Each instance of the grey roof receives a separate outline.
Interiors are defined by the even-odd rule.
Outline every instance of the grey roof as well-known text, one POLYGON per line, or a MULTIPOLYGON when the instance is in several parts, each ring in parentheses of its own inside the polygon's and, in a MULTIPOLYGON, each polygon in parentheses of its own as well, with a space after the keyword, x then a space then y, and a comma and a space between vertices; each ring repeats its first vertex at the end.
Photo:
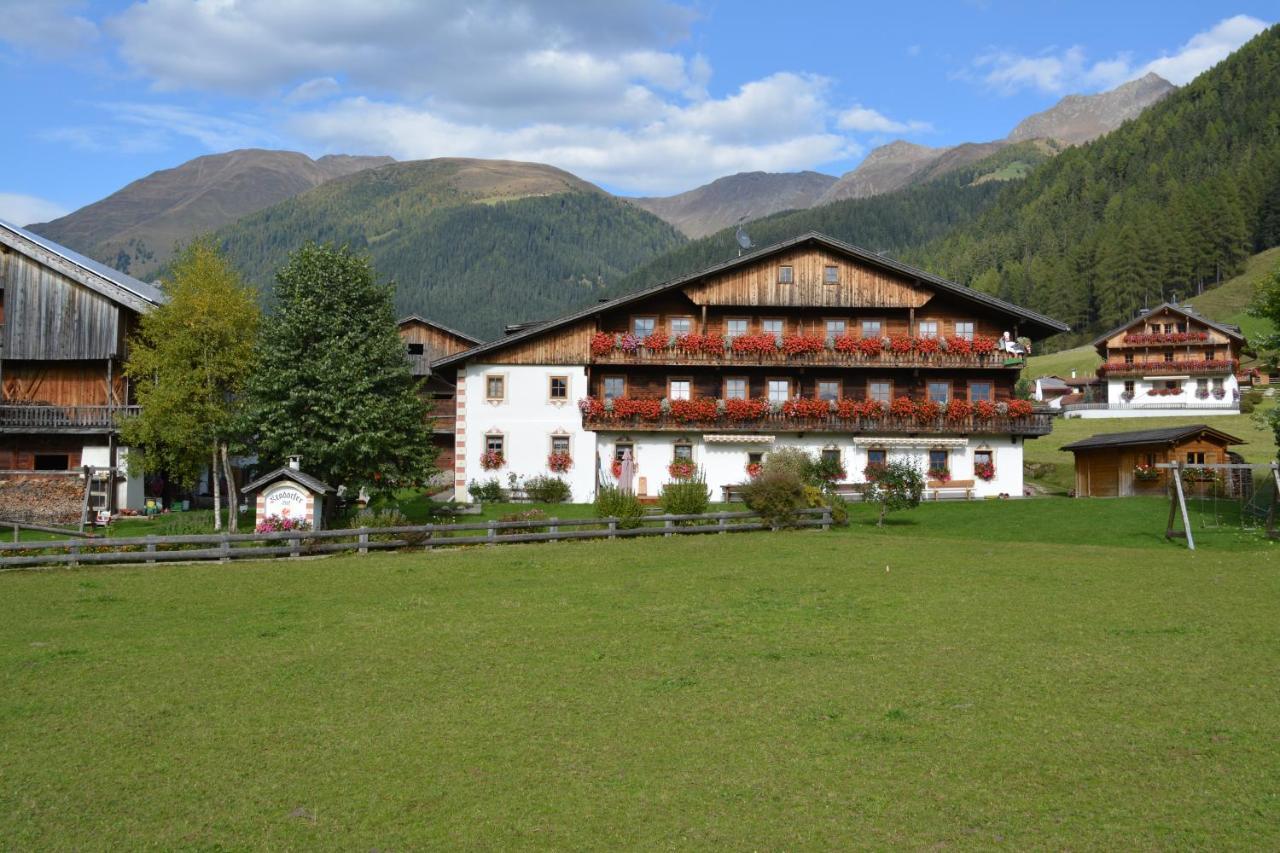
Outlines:
POLYGON ((290 479, 317 493, 324 494, 335 492, 334 488, 301 471, 283 466, 259 477, 241 488, 241 493, 246 494, 257 490, 268 483, 281 479, 290 479))
POLYGON ((895 260, 827 236, 814 230, 799 236, 768 246, 696 272, 629 294, 579 310, 543 324, 519 331, 437 361, 432 367, 442 367, 469 359, 551 330, 648 297, 763 258, 811 241, 865 262, 929 284, 944 292, 959 296, 1032 323, 1049 333, 1069 331, 1068 325, 1038 313, 1020 307, 895 260))
POLYGON ((1167 309, 1204 324, 1228 336, 1244 342, 1245 338, 1239 326, 1227 324, 1218 323, 1198 313, 1171 302, 1164 302, 1158 306, 1125 322, 1102 335, 1092 342, 1091 346, 1097 347, 1111 337, 1151 316, 1167 309))
POLYGON ((1042 389, 1066 390, 1070 387, 1062 378, 1055 375, 1038 377, 1035 381, 1039 383, 1042 389))
POLYGON ((431 326, 469 342, 473 344, 481 344, 482 340, 473 336, 424 317, 416 313, 411 313, 398 320, 397 325, 403 325, 408 322, 415 321, 431 326))
POLYGON ((155 285, 146 283, 92 259, 28 230, 0 219, 0 242, 13 245, 12 235, 35 244, 41 248, 59 257, 88 274, 79 282, 95 290, 101 290, 94 278, 103 279, 153 305, 158 305, 168 300, 165 294, 155 285))
POLYGON ((1088 449, 1150 444, 1173 443, 1203 432, 1212 434, 1225 440, 1225 444, 1244 444, 1243 440, 1204 424, 1191 425, 1117 433, 1099 434, 1062 446, 1064 450, 1088 449))

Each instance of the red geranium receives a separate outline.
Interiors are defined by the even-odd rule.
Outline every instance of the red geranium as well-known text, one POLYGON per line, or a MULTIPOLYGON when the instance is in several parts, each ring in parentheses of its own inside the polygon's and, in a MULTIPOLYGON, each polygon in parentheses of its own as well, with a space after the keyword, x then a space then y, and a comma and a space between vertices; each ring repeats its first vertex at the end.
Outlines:
POLYGON ((761 400, 730 399, 725 401, 725 413, 728 419, 734 421, 744 421, 757 420, 763 417, 768 409, 767 401, 761 400))
POLYGON ((783 338, 783 350, 788 356, 821 352, 825 347, 825 339, 817 336, 799 334, 797 335, 788 335, 783 338))
POLYGON ((996 351, 996 339, 980 336, 975 336, 970 344, 973 352, 981 354, 988 354, 996 351))
POLYGON ((967 338, 959 336, 952 336, 947 338, 948 349, 950 353, 960 355, 967 355, 972 351, 973 347, 972 342, 967 338))
POLYGON ((890 412, 893 416, 901 418, 909 418, 915 415, 915 403, 908 397, 902 396, 893 400, 890 406, 890 412))
POLYGON ((701 398, 690 400, 674 400, 670 402, 671 417, 679 422, 712 421, 716 420, 717 412, 715 400, 707 398, 701 398))
POLYGON ((926 337, 916 340, 916 350, 922 354, 930 354, 937 353, 940 348, 940 343, 938 339, 933 337, 926 337))
POLYGON ((569 470, 572 466, 572 459, 570 454, 566 452, 553 452, 548 456, 547 465, 549 470, 555 473, 563 473, 569 470))
POLYGON ((590 344, 590 349, 593 356, 601 356, 609 353, 615 348, 615 336, 610 333, 599 332, 593 335, 590 344))
POLYGON ((890 339, 890 348, 893 353, 901 355, 911 352, 916 342, 909 335, 893 335, 890 339))
POLYGON ((857 416, 860 408, 859 402, 855 400, 845 399, 841 399, 837 402, 836 409, 836 413, 839 418, 844 419, 850 419, 857 416))
POLYGON ((997 413, 997 408, 995 403, 987 400, 979 400, 974 406, 976 415, 982 419, 992 419, 997 413))
POLYGON ((819 399, 807 398, 795 398, 784 402, 783 407, 783 413, 789 417, 818 418, 826 418, 830 412, 830 407, 827 401, 819 399))
POLYGON ((883 345, 882 340, 877 337, 864 337, 859 342, 858 346, 861 353, 867 357, 872 357, 876 356, 882 351, 883 345))
POLYGON ((732 339, 732 349, 734 353, 748 354, 752 353, 765 354, 772 354, 777 350, 776 339, 773 335, 765 334, 755 334, 739 336, 732 339))
POLYGON ((746 466, 746 472, 750 478, 758 477, 762 470, 762 465, 758 462, 748 462, 746 466))
POLYGON ((877 400, 864 400, 859 408, 859 415, 864 418, 869 419, 879 419, 885 414, 886 406, 884 402, 877 400))
POLYGON ((694 333, 686 333, 676 337, 675 345, 679 349, 686 352, 698 352, 701 348, 701 335, 694 333))
POLYGON ((948 420, 958 421, 967 419, 973 414, 973 406, 969 402, 958 399, 953 399, 948 402, 946 409, 946 415, 948 420))
POLYGON ((937 420, 940 416, 942 412, 942 405, 936 401, 930 400, 924 400, 916 404, 916 416, 917 420, 923 423, 927 423, 937 420))
POLYGON ((708 334, 700 337, 699 343, 699 347, 702 353, 714 356, 723 356, 725 349, 725 339, 721 336, 708 334))
POLYGON ((674 460, 668 467, 668 474, 672 479, 681 480, 687 480, 694 476, 696 469, 693 462, 688 460, 674 460))
POLYGON ((995 475, 995 471, 993 463, 988 462, 986 463, 979 463, 974 466, 974 472, 976 477, 985 481, 989 481, 993 479, 995 475))
POLYGON ((858 351, 860 339, 847 332, 833 339, 833 347, 836 352, 847 354, 851 354, 858 351))
POLYGON ((616 479, 621 477, 622 469, 622 461, 615 457, 612 462, 610 468, 613 477, 616 479))
POLYGON ((669 338, 665 332, 656 329, 643 338, 642 345, 649 350, 664 350, 668 346, 669 338))
POLYGON ((658 399, 624 398, 618 398, 613 401, 615 414, 621 417, 638 417, 644 420, 658 420, 661 414, 661 403, 658 399))
POLYGON ((1008 402, 1007 410, 1010 417, 1015 418, 1025 417, 1030 415, 1034 412, 1034 407, 1030 401, 1019 399, 1013 399, 1008 402))
POLYGON ((501 451, 493 450, 488 450, 483 453, 480 458, 481 468, 487 471, 501 469, 505 463, 504 455, 501 451))

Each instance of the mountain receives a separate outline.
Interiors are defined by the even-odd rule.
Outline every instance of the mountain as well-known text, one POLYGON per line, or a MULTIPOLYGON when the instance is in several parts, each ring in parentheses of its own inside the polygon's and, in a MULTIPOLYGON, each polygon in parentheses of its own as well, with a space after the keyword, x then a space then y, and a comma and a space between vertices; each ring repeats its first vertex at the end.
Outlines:
POLYGON ((810 207, 836 179, 832 176, 810 171, 794 173, 746 172, 724 177, 690 191, 669 197, 642 197, 630 199, 632 203, 668 222, 690 237, 702 237, 743 221, 758 219, 780 211, 810 207))
POLYGON ((299 152, 245 149, 196 158, 175 168, 154 172, 105 198, 54 221, 29 226, 31 230, 139 277, 148 277, 170 257, 175 244, 220 227, 256 211, 340 177, 392 162, 392 158, 330 155, 315 160, 299 152))
POLYGON ((911 258, 973 287, 1039 310, 1076 326, 1080 335, 1131 318, 1141 305, 1193 294, 1236 273, 1249 255, 1280 244, 1280 140, 1275 117, 1280 114, 1280 27, 1273 26, 1187 85, 1168 94, 1117 129, 1087 144, 1068 148, 1020 181, 1007 184, 994 204, 933 243, 910 250, 911 258))
MULTIPOLYGON (((751 223, 748 232, 758 246, 767 246, 812 229, 866 248, 900 256, 948 233, 952 229, 977 217, 1000 197, 1007 183, 998 176, 1020 177, 1053 155, 1051 147, 1038 140, 1006 146, 979 162, 963 165, 933 179, 897 191, 866 198, 850 199, 802 210, 779 213, 751 223)), ((637 290, 732 258, 738 250, 732 227, 707 237, 694 240, 663 255, 609 286, 609 296, 637 290)))
POLYGON ((824 192, 815 204, 825 204, 848 198, 863 198, 903 188, 982 160, 1008 144, 1042 138, 1060 147, 1087 142, 1113 130, 1178 88, 1157 75, 1151 73, 1109 91, 1093 95, 1068 95, 1051 108, 1022 120, 1005 139, 982 143, 969 143, 948 147, 932 148, 898 140, 875 149, 853 170, 844 175, 824 192))
POLYGON ((1007 141, 1014 142, 1037 138, 1051 139, 1072 145, 1085 143, 1113 130, 1125 122, 1138 116, 1147 108, 1178 88, 1155 73, 1149 73, 1144 76, 1106 92, 1090 96, 1068 95, 1051 108, 1023 119, 1008 135, 1007 141))
POLYGON ((507 323, 549 318, 592 302, 602 295, 606 281, 615 280, 686 241, 671 225, 567 172, 544 164, 452 158, 392 163, 339 178, 250 215, 216 232, 215 237, 244 277, 270 295, 274 272, 292 251, 308 240, 330 241, 370 253, 379 276, 396 281, 396 308, 403 313, 415 312, 481 337, 497 337, 507 323))

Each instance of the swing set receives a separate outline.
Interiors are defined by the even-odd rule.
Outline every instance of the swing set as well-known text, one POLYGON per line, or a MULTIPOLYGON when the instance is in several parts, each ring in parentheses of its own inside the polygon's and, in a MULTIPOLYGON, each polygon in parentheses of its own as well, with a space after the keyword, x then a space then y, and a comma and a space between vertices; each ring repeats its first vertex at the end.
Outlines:
POLYGON ((1238 522, 1242 530, 1264 529, 1268 539, 1280 539, 1277 527, 1277 506, 1280 499, 1280 462, 1257 464, 1238 462, 1189 465, 1181 462, 1156 463, 1155 468, 1170 470, 1171 474, 1169 515, 1165 535, 1166 539, 1184 538, 1190 551, 1196 548, 1188 506, 1189 502, 1197 502, 1201 529, 1216 529, 1224 526, 1224 505, 1238 510, 1238 522), (1254 471, 1270 472, 1263 476, 1261 487, 1255 488, 1254 471), (1182 526, 1181 531, 1175 526, 1180 516, 1182 526))

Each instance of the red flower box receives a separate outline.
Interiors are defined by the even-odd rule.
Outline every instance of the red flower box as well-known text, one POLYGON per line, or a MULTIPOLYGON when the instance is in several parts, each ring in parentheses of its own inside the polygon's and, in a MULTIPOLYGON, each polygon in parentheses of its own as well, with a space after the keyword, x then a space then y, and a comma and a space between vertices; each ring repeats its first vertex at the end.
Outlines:
POLYGON ((783 337, 783 350, 788 356, 821 352, 825 347, 825 338, 808 335, 788 335, 783 337))
POLYGON ((1208 341, 1209 335, 1205 332, 1176 332, 1172 333, 1132 333, 1124 335, 1123 342, 1127 344, 1158 344, 1195 342, 1208 341))
POLYGON ((693 477, 696 472, 696 467, 692 461, 682 460, 674 460, 668 467, 668 473, 671 478, 677 480, 687 480, 693 477))
POLYGON ((722 336, 716 335, 701 335, 699 342, 699 350, 705 354, 719 357, 724 355, 725 349, 725 340, 722 336))
POLYGON ((981 399, 974 404, 975 414, 982 419, 990 419, 996 416, 998 410, 995 403, 981 399))
POLYGON ((664 332, 656 329, 642 339, 642 345, 649 350, 663 350, 667 348, 669 341, 669 336, 664 332))
POLYGON ((870 358, 879 355, 883 348, 883 344, 881 339, 877 337, 865 337, 860 340, 858 346, 860 352, 865 356, 870 358))
POLYGON ((995 478, 995 472, 994 463, 979 463, 975 465, 974 472, 976 477, 985 481, 989 481, 995 478))
POLYGON ((483 453, 480 458, 480 462, 482 469, 487 471, 496 470, 502 468, 505 463, 504 454, 500 451, 494 451, 490 450, 483 453))
POLYGON ((745 468, 747 475, 752 478, 758 477, 762 470, 762 464, 757 462, 748 462, 745 468))
POLYGON ((989 354, 996 351, 996 339, 980 336, 975 336, 971 343, 971 348, 973 352, 980 354, 989 354))
POLYGON ((924 423, 935 421, 941 416, 943 409, 941 404, 935 401, 929 400, 924 400, 916 404, 916 418, 919 422, 924 423))
POLYGON ((1034 410, 1033 404, 1029 401, 1020 399, 1011 399, 1007 405, 1007 409, 1009 417, 1014 418, 1020 418, 1030 416, 1034 410))
POLYGON ((893 353, 901 355, 911 352, 914 346, 915 342, 910 336, 904 335, 893 335, 890 339, 890 349, 893 353))
POLYGON ((547 465, 548 469, 555 473, 563 473, 568 471, 572 466, 572 458, 570 454, 566 452, 554 452, 548 455, 547 465))
POLYGON ((590 348, 592 355, 597 357, 605 355, 611 352, 615 346, 615 337, 611 334, 601 332, 593 335, 590 344, 590 348))
POLYGON ((890 412, 894 417, 903 418, 910 418, 914 416, 916 411, 914 402, 909 397, 903 396, 895 399, 890 406, 890 412))
POLYGON ((918 352, 922 354, 932 354, 937 353, 940 349, 940 343, 937 338, 929 337, 917 339, 915 346, 918 352))
POLYGON ((745 335, 733 338, 732 343, 732 349, 734 353, 745 354, 771 354, 777 351, 776 339, 773 335, 763 334, 745 335))
POLYGON ((846 333, 834 338, 833 347, 836 352, 847 354, 852 354, 859 351, 860 339, 848 333, 846 333))
POLYGON ((957 421, 969 418, 973 413, 973 405, 966 401, 958 399, 953 399, 948 402, 946 409, 946 416, 948 420, 957 421))
POLYGON ((672 418, 679 422, 714 421, 717 417, 717 410, 715 400, 707 398, 701 398, 692 400, 676 400, 670 401, 670 409, 672 418))
POLYGON ((968 338, 957 336, 952 336, 947 338, 948 351, 953 354, 962 355, 970 354, 973 350, 972 342, 968 338))
POLYGON ((731 399, 725 401, 725 413, 727 418, 732 421, 740 421, 757 420, 763 417, 768 411, 768 405, 766 401, 760 400, 753 400, 731 399))
POLYGON ((783 413, 789 417, 818 418, 827 418, 830 413, 830 407, 827 401, 818 399, 806 398, 795 398, 784 402, 783 407, 783 413))
POLYGON ((886 404, 878 400, 864 400, 859 407, 859 415, 863 418, 875 420, 883 417, 886 411, 886 404))

